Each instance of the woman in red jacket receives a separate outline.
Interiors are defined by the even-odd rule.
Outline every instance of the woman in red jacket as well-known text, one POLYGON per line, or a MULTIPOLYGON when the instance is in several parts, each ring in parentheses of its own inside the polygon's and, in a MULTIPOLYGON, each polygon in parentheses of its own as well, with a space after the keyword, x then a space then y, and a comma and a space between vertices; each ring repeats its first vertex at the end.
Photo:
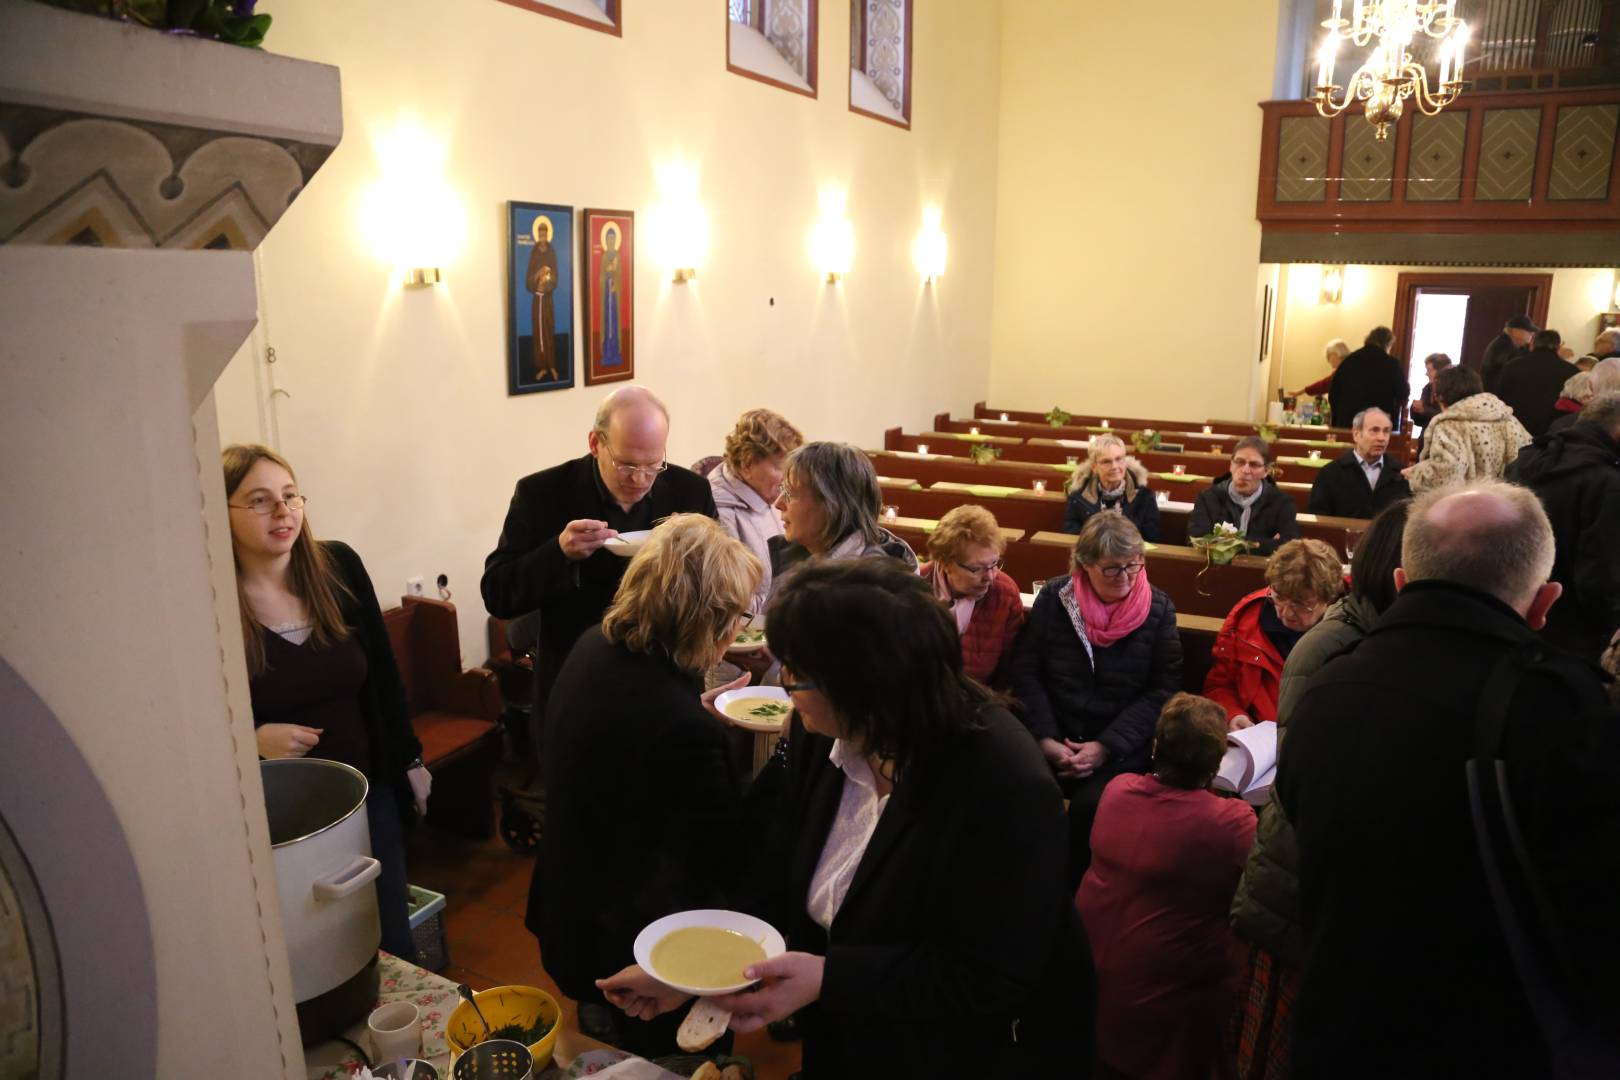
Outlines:
POLYGON ((1212 665, 1205 680, 1204 695, 1220 704, 1226 711, 1229 728, 1233 730, 1276 719, 1281 671, 1294 644, 1321 619, 1328 607, 1344 590, 1343 570, 1336 552, 1321 540, 1305 539, 1286 542, 1271 556, 1266 569, 1267 586, 1242 598, 1227 616, 1212 648, 1212 665))
POLYGON ((929 561, 918 572, 932 583, 936 596, 950 608, 961 638, 964 669, 967 674, 984 684, 999 687, 1006 683, 1008 659, 1025 617, 1022 600, 1017 584, 1001 568, 1006 542, 991 512, 978 505, 963 505, 946 513, 926 543, 929 561))

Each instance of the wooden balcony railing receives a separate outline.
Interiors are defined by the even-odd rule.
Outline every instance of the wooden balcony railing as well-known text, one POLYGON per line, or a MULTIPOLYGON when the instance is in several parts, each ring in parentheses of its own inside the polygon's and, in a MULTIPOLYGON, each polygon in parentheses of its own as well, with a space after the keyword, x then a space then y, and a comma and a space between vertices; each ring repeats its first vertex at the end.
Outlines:
POLYGON ((1269 239, 1277 233, 1396 233, 1571 234, 1620 231, 1620 154, 1615 153, 1620 127, 1620 86, 1565 90, 1489 93, 1468 91, 1434 118, 1408 111, 1386 141, 1379 141, 1357 107, 1331 119, 1320 117, 1309 101, 1265 102, 1257 214, 1269 239))

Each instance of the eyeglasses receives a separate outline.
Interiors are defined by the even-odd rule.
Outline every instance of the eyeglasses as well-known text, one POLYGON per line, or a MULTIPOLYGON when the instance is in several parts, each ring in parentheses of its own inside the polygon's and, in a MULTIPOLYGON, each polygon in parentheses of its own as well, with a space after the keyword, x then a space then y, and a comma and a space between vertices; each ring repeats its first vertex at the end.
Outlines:
POLYGON ((1233 458, 1232 463, 1233 467, 1245 469, 1253 471, 1258 470, 1264 470, 1267 466, 1264 461, 1258 461, 1251 459, 1239 459, 1233 458))
POLYGON ((668 461, 661 461, 653 465, 647 465, 621 464, 608 446, 604 437, 601 442, 601 447, 621 478, 628 479, 641 477, 654 478, 668 468, 668 461))
POLYGON ((984 564, 970 564, 952 560, 955 565, 962 570, 974 576, 982 576, 992 574, 1001 569, 1003 565, 1003 559, 998 559, 990 563, 984 564))
POLYGON ((299 494, 278 498, 263 494, 250 497, 246 504, 227 504, 230 508, 248 510, 257 515, 264 516, 273 513, 279 506, 284 505, 291 511, 299 511, 306 505, 307 497, 299 494))
POLYGON ((793 681, 793 676, 785 664, 781 670, 782 688, 789 693, 814 691, 819 689, 819 684, 812 680, 793 681))
POLYGON ((1272 592, 1270 598, 1275 608, 1281 613, 1286 613, 1311 616, 1327 605, 1321 602, 1315 602, 1303 603, 1286 599, 1272 592))
POLYGON ((806 496, 808 492, 793 487, 784 483, 780 490, 778 501, 791 501, 806 496))
POLYGON ((1113 566, 1098 566, 1097 568, 1106 580, 1118 580, 1121 575, 1127 575, 1133 578, 1145 568, 1145 561, 1139 560, 1124 564, 1113 566))

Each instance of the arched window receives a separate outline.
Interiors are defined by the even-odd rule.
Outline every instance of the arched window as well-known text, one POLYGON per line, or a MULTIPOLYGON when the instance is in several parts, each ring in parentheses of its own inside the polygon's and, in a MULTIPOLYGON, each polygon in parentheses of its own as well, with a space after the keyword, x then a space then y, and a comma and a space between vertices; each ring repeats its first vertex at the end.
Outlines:
POLYGON ((850 110, 909 129, 911 108, 912 38, 912 0, 851 0, 850 110))
POLYGON ((817 50, 818 0, 727 0, 728 70, 747 77, 812 97, 817 96, 817 50))

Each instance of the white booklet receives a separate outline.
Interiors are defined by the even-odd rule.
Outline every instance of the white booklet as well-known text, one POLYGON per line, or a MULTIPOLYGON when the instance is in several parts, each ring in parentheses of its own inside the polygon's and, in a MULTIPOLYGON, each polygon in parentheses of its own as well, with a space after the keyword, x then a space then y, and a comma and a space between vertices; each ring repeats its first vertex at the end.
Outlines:
POLYGON ((1212 785, 1217 790, 1239 795, 1252 804, 1261 805, 1267 800, 1275 778, 1277 757, 1277 724, 1268 720, 1228 734, 1228 746, 1212 785))

